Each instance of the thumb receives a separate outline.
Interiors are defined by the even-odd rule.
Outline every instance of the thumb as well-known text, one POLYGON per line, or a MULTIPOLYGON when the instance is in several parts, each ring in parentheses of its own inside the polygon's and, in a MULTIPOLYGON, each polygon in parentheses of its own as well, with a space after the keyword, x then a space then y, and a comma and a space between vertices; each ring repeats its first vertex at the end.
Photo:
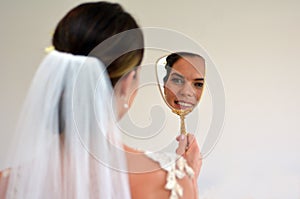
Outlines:
POLYGON ((175 139, 179 142, 178 147, 176 150, 176 153, 179 155, 183 155, 185 152, 186 147, 187 143, 187 139, 186 135, 182 134, 175 139))

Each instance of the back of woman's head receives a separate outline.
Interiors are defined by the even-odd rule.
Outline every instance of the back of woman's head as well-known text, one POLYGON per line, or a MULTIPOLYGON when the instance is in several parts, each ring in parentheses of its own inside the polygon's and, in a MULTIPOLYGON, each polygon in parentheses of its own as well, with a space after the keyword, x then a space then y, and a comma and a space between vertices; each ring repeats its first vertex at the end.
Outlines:
POLYGON ((113 86, 114 84, 124 75, 138 65, 139 65, 143 57, 143 36, 141 30, 135 28, 139 28, 139 27, 133 17, 122 8, 119 4, 106 2, 92 2, 90 3, 85 3, 78 6, 69 11, 59 23, 56 28, 52 42, 55 49, 62 52, 66 52, 76 55, 82 55, 86 56, 90 54, 92 50, 104 41, 121 32, 133 29, 136 29, 134 36, 131 36, 131 41, 127 41, 124 44, 124 40, 128 40, 128 38, 124 39, 110 39, 109 48, 102 48, 100 53, 92 55, 98 57, 106 66, 113 86), (129 50, 125 54, 119 55, 117 50, 111 50, 120 48, 120 45, 128 49, 132 49, 132 45, 142 47, 134 50, 129 50))

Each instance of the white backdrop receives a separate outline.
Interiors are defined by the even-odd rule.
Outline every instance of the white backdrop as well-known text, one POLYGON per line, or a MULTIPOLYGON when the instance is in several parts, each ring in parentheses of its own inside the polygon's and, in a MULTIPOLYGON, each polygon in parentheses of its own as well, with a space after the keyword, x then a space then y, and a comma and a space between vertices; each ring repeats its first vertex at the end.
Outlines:
MULTIPOLYGON (((121 4, 136 17, 140 25, 144 27, 152 26, 172 29, 183 33, 202 45, 208 52, 216 64, 224 82, 226 97, 226 118, 222 134, 212 153, 204 160, 199 182, 201 198, 220 199, 218 198, 258 199, 281 198, 300 199, 300 129, 299 125, 300 113, 300 94, 299 89, 300 81, 298 77, 300 73, 300 14, 299 10, 300 2, 295 0, 279 1, 264 0, 258 1, 240 1, 236 0, 222 1, 175 1, 171 0, 159 1, 147 1, 119 0, 121 4)), ((64 0, 43 2, 39 1, 13 1, 3 0, 0 4, 1 35, 0 40, 1 64, 0 139, 0 168, 4 168, 3 157, 7 150, 21 105, 36 67, 44 55, 43 49, 49 45, 51 36, 57 22, 68 10, 83 1, 64 0)), ((141 126, 151 124, 151 116, 147 104, 156 103, 164 107, 157 89, 150 87, 142 88, 129 115, 141 126)), ((125 137, 128 143, 138 148, 152 149, 170 142, 178 132, 178 118, 165 108, 166 119, 164 132, 171 132, 167 134, 163 134, 154 143, 152 140, 138 143, 125 137)), ((206 92, 198 108, 199 117, 196 122, 200 122, 197 137, 201 144, 209 125, 212 107, 209 92, 206 92)), ((153 63, 163 53, 147 50, 144 65, 153 63)), ((188 128, 195 123, 192 114, 187 121, 188 128)), ((142 77, 152 74, 147 71, 149 67, 144 67, 142 77)), ((176 146, 172 143, 167 150, 171 150, 176 146)))

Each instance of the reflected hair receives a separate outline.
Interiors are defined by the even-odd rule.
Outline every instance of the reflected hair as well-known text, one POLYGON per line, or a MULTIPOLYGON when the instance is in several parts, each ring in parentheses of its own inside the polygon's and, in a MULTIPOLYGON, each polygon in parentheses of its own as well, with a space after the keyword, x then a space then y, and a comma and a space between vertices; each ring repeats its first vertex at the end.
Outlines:
POLYGON ((177 53, 173 53, 167 56, 166 61, 165 70, 166 68, 166 74, 164 78, 163 79, 163 80, 165 84, 168 80, 171 72, 171 70, 173 66, 178 60, 182 58, 183 59, 188 56, 189 57, 199 57, 203 59, 204 59, 203 57, 198 54, 193 53, 189 52, 175 52, 177 53))

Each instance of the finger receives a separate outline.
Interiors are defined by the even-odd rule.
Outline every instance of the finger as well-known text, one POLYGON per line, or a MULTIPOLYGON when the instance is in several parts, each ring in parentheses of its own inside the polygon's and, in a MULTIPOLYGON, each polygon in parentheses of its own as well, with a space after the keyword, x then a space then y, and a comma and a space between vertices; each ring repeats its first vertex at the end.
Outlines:
POLYGON ((182 135, 183 137, 184 135, 185 134, 181 134, 177 136, 176 139, 179 143, 180 139, 183 139, 182 135))
POLYGON ((193 134, 188 134, 187 138, 190 145, 191 144, 194 142, 194 138, 195 138, 193 134))
POLYGON ((189 149, 193 143, 193 140, 194 136, 193 135, 188 133, 186 136, 187 137, 186 146, 186 151, 189 150, 189 149))
POLYGON ((188 146, 187 150, 194 153, 200 153, 199 145, 198 144, 197 140, 193 134, 188 134, 187 140, 188 144, 188 146))
POLYGON ((186 148, 187 140, 186 136, 182 134, 182 135, 179 136, 179 142, 177 150, 176 148, 176 153, 179 155, 183 155, 185 152, 186 148))

